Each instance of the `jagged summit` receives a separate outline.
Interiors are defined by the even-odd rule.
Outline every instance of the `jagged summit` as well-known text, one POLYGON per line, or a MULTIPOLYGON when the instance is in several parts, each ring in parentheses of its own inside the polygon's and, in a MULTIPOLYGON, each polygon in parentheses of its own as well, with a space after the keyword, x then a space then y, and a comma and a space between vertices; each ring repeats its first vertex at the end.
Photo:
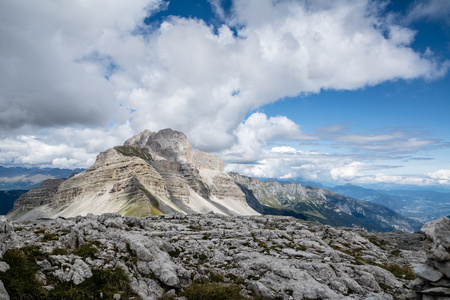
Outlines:
POLYGON ((146 130, 127 140, 123 146, 117 146, 99 154, 94 164, 83 172, 64 180, 47 182, 23 195, 15 202, 13 211, 8 214, 8 218, 14 220, 23 220, 50 217, 85 215, 89 213, 100 214, 108 212, 121 214, 127 216, 140 216, 155 215, 175 212, 182 213, 201 213, 214 212, 227 215, 247 215, 258 214, 246 204, 245 196, 229 175, 224 173, 223 162, 215 155, 192 149, 187 137, 183 133, 170 129, 165 129, 157 132, 146 130))
POLYGON ((157 132, 153 132, 146 130, 132 137, 125 142, 123 146, 133 145, 142 148, 146 148, 153 152, 156 158, 183 163, 188 163, 191 156, 192 148, 185 134, 184 133, 167 128, 157 132))

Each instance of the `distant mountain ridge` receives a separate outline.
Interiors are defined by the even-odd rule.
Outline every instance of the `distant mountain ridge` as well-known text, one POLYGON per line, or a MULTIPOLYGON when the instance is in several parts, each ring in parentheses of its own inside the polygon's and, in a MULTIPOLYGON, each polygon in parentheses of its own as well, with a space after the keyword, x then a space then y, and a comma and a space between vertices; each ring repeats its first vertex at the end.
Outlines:
POLYGON ((41 182, 47 179, 61 178, 65 178, 69 177, 73 173, 80 173, 85 169, 75 169, 43 168, 34 168, 12 167, 4 167, 0 166, 0 190, 27 190, 39 186, 41 182))
POLYGON ((297 183, 283 184, 273 180, 262 181, 258 179, 237 174, 238 173, 229 173, 245 193, 247 198, 247 202, 257 211, 261 213, 284 214, 292 215, 296 213, 299 218, 336 226, 358 227, 373 231, 389 231, 397 229, 407 232, 413 232, 419 230, 423 224, 419 222, 405 217, 384 206, 354 199, 341 195, 335 193, 329 190, 309 186, 305 187, 297 183))
POLYGON ((380 190, 368 189, 354 185, 342 185, 331 188, 334 192, 353 198, 383 205, 407 217, 413 218, 424 223, 440 218, 440 217, 450 215, 450 193, 422 190, 380 190))

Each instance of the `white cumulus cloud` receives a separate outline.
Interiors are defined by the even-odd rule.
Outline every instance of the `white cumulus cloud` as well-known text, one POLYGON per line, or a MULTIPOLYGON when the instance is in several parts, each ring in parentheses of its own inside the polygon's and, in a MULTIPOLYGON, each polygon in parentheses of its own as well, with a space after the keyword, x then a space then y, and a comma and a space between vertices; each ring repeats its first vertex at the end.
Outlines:
MULTIPOLYGON (((129 136, 145 129, 156 130, 169 127, 186 133, 195 148, 220 153, 227 162, 241 163, 236 168, 253 168, 253 173, 290 177, 300 175, 313 178, 331 171, 337 179, 359 176, 358 166, 351 160, 340 161, 323 154, 293 151, 287 148, 273 148, 272 144, 288 140, 292 142, 314 138, 301 132, 299 125, 283 116, 271 117, 256 111, 262 106, 286 97, 319 92, 324 89, 351 90, 398 79, 435 78, 443 75, 448 69, 448 62, 441 62, 432 56, 416 52, 411 47, 415 32, 382 15, 383 5, 373 1, 234 1, 231 15, 227 14, 217 3, 212 1, 215 12, 223 24, 216 28, 199 19, 171 16, 158 25, 145 26, 144 19, 165 8, 163 1, 149 0, 115 1, 86 1, 78 0, 33 2, 22 0, 0 1, 0 125, 0 163, 66 167, 87 166, 99 151, 123 142, 129 136), (242 163, 255 163, 252 167, 242 163)), ((397 147, 421 147, 433 141, 410 139, 397 147)), ((390 145, 386 138, 381 146, 390 145)))

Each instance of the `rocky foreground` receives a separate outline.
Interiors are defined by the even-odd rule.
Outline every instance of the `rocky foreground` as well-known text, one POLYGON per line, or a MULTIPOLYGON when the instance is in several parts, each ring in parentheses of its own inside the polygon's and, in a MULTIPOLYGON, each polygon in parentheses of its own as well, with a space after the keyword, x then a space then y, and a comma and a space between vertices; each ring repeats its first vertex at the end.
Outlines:
MULTIPOLYGON (((417 278, 412 269, 427 261, 426 253, 422 249, 423 234, 406 234, 398 231, 380 234, 373 234, 346 228, 339 228, 298 220, 291 217, 267 216, 230 217, 215 214, 195 215, 169 214, 164 216, 140 218, 109 214, 91 215, 69 219, 39 220, 19 223, 7 221, 4 217, 0 222, 0 292, 0 299, 89 299, 103 298, 108 299, 422 299, 422 294, 416 294, 409 286, 421 292, 436 285, 428 279, 417 278)), ((428 229, 425 244, 435 252, 445 253, 446 249, 429 242, 432 230, 428 229)), ((435 299, 425 294, 424 299, 435 299)), ((448 278, 441 274, 438 280, 448 278)))

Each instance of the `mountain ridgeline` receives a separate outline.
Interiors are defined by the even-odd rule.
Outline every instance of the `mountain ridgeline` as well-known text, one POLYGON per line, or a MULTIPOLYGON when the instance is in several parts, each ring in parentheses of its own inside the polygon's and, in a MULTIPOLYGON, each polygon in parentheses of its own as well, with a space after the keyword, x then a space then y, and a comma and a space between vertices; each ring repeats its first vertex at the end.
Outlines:
POLYGON ((361 228, 371 231, 389 231, 397 229, 407 232, 414 232, 422 226, 419 222, 406 218, 381 205, 353 199, 322 188, 303 186, 299 184, 282 184, 274 180, 263 181, 233 173, 225 174, 223 162, 215 155, 192 149, 184 133, 168 129, 157 132, 144 131, 129 139, 121 146, 117 146, 99 154, 94 164, 83 172, 72 175, 68 178, 46 180, 39 186, 22 195, 14 204, 14 209, 7 215, 8 219, 19 221, 43 218, 72 217, 79 215, 110 213, 118 213, 124 216, 135 216, 139 217, 172 213, 191 214, 212 212, 230 216, 265 214, 293 216, 299 219, 319 222, 323 224, 361 228))
POLYGON ((450 193, 426 190, 379 190, 369 189, 354 185, 349 184, 333 187, 332 189, 334 192, 361 200, 383 205, 391 209, 404 216, 412 218, 424 223, 431 221, 450 214, 450 208, 449 204, 450 200, 450 193))
POLYGON ((83 169, 76 169, 74 170, 70 169, 48 168, 34 168, 12 167, 4 167, 0 166, 0 190, 6 191, 17 190, 28 190, 35 187, 38 187, 43 180, 50 179, 69 177, 73 173, 78 173, 83 171, 83 169))
POLYGON ((298 183, 282 184, 274 180, 263 181, 255 178, 240 175, 236 173, 230 173, 243 192, 246 194, 247 201, 251 207, 260 213, 265 214, 273 214, 288 215, 307 220, 321 222, 319 223, 335 226, 357 227, 366 229, 370 231, 391 231, 395 229, 407 232, 414 232, 420 229, 422 225, 420 222, 405 217, 382 205, 372 203, 358 200, 335 193, 329 190, 316 187, 304 186, 298 183))

